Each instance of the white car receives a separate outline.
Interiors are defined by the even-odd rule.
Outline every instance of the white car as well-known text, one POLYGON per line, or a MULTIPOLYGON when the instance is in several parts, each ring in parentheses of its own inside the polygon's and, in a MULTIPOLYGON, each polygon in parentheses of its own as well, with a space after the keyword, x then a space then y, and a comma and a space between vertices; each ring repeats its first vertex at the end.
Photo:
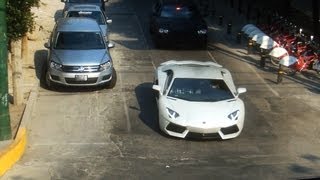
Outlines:
POLYGON ((181 138, 215 138, 228 139, 237 137, 241 132, 243 128, 245 115, 245 107, 243 102, 238 96, 242 93, 246 93, 246 88, 240 88, 236 89, 230 72, 219 64, 209 61, 205 62, 193 61, 176 61, 173 60, 162 63, 156 70, 153 88, 156 92, 156 97, 159 114, 159 126, 162 131, 169 135, 181 138))

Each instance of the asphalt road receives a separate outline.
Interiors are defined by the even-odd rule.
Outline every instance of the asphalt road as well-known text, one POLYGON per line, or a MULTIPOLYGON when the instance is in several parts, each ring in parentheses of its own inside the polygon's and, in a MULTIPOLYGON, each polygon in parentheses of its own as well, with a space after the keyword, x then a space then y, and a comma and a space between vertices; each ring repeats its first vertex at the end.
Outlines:
POLYGON ((92 88, 61 88, 57 91, 50 91, 40 88, 40 94, 33 115, 29 130, 29 143, 25 155, 3 178, 8 179, 117 179, 233 179, 290 179, 320 177, 320 172, 319 115, 319 93, 292 79, 286 79, 284 85, 275 85, 275 73, 262 70, 252 63, 252 59, 236 55, 222 49, 215 48, 213 41, 207 50, 161 50, 155 49, 148 31, 148 17, 151 7, 151 0, 140 0, 138 4, 128 0, 112 0, 107 5, 107 13, 113 20, 110 38, 117 45, 111 51, 117 73, 117 83, 114 89, 92 88), (248 92, 241 97, 246 105, 246 117, 243 132, 238 138, 225 141, 209 140, 185 140, 167 137, 158 132, 156 121, 157 111, 151 88, 154 70, 160 63, 170 59, 182 60, 186 59, 201 60, 211 60, 220 63, 231 71, 237 86, 247 87, 248 92))

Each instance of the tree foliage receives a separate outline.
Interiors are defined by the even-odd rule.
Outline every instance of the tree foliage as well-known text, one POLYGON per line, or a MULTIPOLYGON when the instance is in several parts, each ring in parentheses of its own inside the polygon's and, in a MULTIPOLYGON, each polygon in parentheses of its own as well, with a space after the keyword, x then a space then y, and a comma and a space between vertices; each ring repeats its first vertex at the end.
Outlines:
POLYGON ((40 0, 7 0, 6 8, 7 18, 7 33, 9 40, 17 40, 24 36, 27 32, 32 32, 34 29, 34 15, 31 11, 32 6, 33 7, 39 7, 39 4, 40 0))

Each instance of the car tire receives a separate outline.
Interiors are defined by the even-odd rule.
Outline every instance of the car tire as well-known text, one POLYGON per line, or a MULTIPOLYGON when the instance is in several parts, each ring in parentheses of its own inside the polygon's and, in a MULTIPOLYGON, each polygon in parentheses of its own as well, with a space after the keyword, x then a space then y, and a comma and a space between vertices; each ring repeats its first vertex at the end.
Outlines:
POLYGON ((47 64, 45 63, 43 63, 41 67, 40 80, 40 87, 47 89, 45 88, 47 88, 46 85, 46 78, 47 68, 47 64))
POLYGON ((117 74, 115 69, 113 68, 112 74, 112 78, 106 85, 107 88, 110 89, 114 88, 116 84, 117 78, 117 74))
POLYGON ((159 49, 163 49, 164 47, 163 43, 160 42, 156 40, 154 42, 155 48, 159 49))
POLYGON ((207 50, 207 42, 205 42, 201 44, 201 50, 207 50))
POLYGON ((200 51, 201 50, 207 50, 207 40, 204 40, 198 43, 200 51))
POLYGON ((55 85, 54 84, 49 78, 48 68, 46 63, 45 62, 42 66, 41 72, 40 83, 40 87, 41 87, 48 90, 54 90, 55 85))
POLYGON ((45 88, 48 90, 56 90, 56 84, 49 79, 49 72, 47 71, 45 71, 45 88))

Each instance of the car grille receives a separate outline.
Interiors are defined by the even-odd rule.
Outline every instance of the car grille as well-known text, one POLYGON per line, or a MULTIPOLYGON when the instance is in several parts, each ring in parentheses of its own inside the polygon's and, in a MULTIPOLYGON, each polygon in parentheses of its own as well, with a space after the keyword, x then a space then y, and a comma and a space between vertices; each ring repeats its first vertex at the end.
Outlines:
POLYGON ((221 132, 226 135, 229 134, 231 134, 235 133, 239 131, 239 129, 237 125, 232 125, 234 126, 224 127, 226 128, 221 128, 221 132))
POLYGON ((63 66, 62 69, 64 72, 79 73, 95 72, 98 72, 100 67, 99 65, 94 65, 96 66, 63 66))
POLYGON ((182 133, 187 129, 185 127, 181 126, 178 125, 173 123, 169 123, 166 128, 169 132, 170 131, 178 133, 182 133))
POLYGON ((96 83, 98 78, 88 78, 87 81, 76 81, 75 78, 65 78, 65 81, 69 84, 92 84, 96 83))
POLYGON ((189 132, 186 137, 188 138, 195 139, 207 139, 205 138, 210 139, 221 139, 220 135, 218 134, 220 133, 199 133, 189 132))

